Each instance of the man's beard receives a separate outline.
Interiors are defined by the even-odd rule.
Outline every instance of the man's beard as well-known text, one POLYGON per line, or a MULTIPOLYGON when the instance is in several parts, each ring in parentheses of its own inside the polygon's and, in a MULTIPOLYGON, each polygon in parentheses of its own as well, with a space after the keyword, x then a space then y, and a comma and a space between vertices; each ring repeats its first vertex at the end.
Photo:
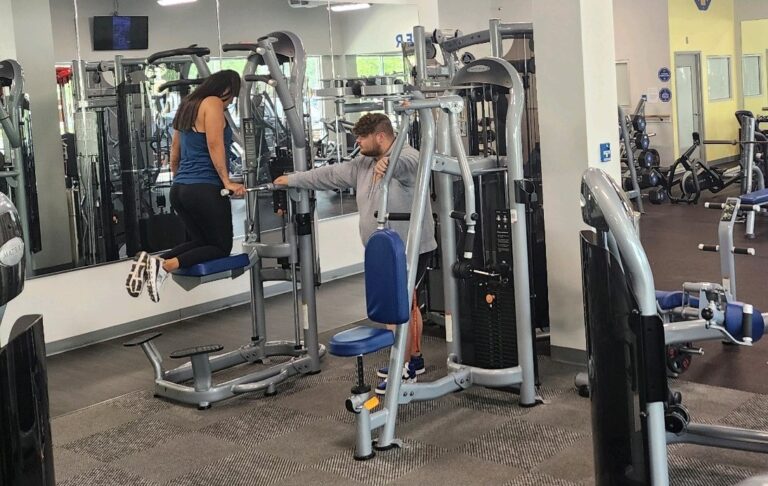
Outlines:
POLYGON ((378 157, 382 155, 383 155, 383 151, 382 151, 380 146, 377 145, 376 147, 373 147, 367 150, 362 150, 361 148, 361 154, 365 156, 372 157, 378 157))

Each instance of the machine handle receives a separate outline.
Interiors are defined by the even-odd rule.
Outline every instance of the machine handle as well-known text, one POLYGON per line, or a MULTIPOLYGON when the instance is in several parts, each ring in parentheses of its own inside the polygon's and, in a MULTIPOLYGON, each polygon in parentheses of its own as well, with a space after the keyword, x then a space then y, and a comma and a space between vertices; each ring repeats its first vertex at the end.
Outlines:
POLYGON ((165 58, 179 56, 188 55, 202 57, 210 54, 210 48, 198 47, 194 45, 186 48, 181 48, 162 51, 150 55, 147 59, 147 63, 153 64, 165 58))
MULTIPOLYGON (((392 213, 387 213, 387 220, 392 221, 410 221, 410 213, 404 213, 394 212, 392 213)), ((379 211, 377 209, 374 213, 374 218, 378 218, 379 211)))
POLYGON ((169 90, 175 87, 185 87, 202 84, 204 81, 204 79, 180 79, 166 82, 159 86, 158 91, 162 92, 166 90, 169 90))
POLYGON ((753 314, 754 310, 752 305, 748 304, 744 304, 743 310, 742 323, 742 327, 743 341, 752 343, 752 322, 753 314))
POLYGON ((719 245, 714 245, 698 244, 698 249, 702 251, 715 252, 719 252, 719 245))
POLYGON ((725 208, 725 203, 718 203, 706 202, 704 205, 705 208, 710 209, 717 209, 721 210, 725 208))
POLYGON ((222 45, 222 49, 224 52, 237 51, 251 51, 256 52, 259 46, 257 44, 247 43, 228 43, 222 45))
POLYGON ((754 256, 756 253, 754 248, 745 248, 735 247, 731 249, 733 254, 747 255, 754 256))

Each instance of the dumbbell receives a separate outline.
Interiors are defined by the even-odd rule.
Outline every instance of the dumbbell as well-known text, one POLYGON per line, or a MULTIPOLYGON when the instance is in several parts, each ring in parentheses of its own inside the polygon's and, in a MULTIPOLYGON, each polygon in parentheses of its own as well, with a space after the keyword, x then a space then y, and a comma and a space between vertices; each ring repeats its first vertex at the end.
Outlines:
POLYGON ((650 204, 658 205, 662 204, 668 200, 668 195, 666 189, 663 187, 658 187, 652 190, 648 194, 650 204))
POLYGON ((632 118, 632 125, 636 131, 640 132, 644 132, 646 128, 647 125, 645 117, 641 115, 637 115, 632 118))
POLYGON ((634 138, 635 145, 638 149, 645 150, 649 149, 650 143, 650 138, 646 133, 642 132, 638 132, 634 138))
POLYGON ((653 153, 649 150, 643 150, 639 155, 638 160, 638 164, 642 167, 648 169, 654 166, 654 163, 656 159, 653 153))
POLYGON ((658 186, 661 180, 661 177, 656 171, 652 170, 644 173, 640 176, 639 184, 641 188, 645 188, 654 187, 658 186))

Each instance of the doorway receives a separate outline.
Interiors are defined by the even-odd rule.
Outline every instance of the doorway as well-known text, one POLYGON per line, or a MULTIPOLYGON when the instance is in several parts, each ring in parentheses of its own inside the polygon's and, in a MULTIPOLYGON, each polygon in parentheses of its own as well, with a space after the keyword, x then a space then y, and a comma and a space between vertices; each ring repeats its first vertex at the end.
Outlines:
MULTIPOLYGON (((705 139, 703 119, 701 85, 701 66, 699 53, 675 53, 675 69, 676 91, 675 96, 677 112, 678 142, 678 149, 680 154, 686 151, 693 143, 692 133, 697 132, 705 139)), ((705 146, 701 145, 700 150, 701 159, 706 160, 705 151, 705 146)))

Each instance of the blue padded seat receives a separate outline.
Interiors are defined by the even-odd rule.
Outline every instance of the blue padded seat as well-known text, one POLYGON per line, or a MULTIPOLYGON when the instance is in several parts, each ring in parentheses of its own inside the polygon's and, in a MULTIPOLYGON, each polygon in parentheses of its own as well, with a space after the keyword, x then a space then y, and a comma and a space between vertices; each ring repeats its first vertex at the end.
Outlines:
MULTIPOLYGON (((657 290, 655 293, 657 302, 662 310, 670 310, 682 306, 683 295, 683 291, 661 291, 657 290)), ((700 304, 698 298, 689 298, 689 305, 696 307, 700 304)))
POLYGON ((204 262, 189 267, 181 268, 172 273, 178 275, 196 277, 201 277, 214 274, 241 268, 247 267, 250 263, 247 253, 243 253, 204 262))
MULTIPOLYGON (((742 329, 743 303, 739 302, 734 302, 727 305, 725 315, 725 321, 723 325, 728 331, 731 334, 738 339, 743 339, 742 329)), ((753 307, 752 328, 752 340, 755 342, 763 337, 765 324, 761 311, 753 307)))
POLYGON ((768 188, 748 193, 740 196, 741 203, 745 204, 756 205, 768 203, 768 188))
POLYGON ((369 319, 375 322, 387 324, 402 324, 409 321, 410 314, 410 303, 407 288, 407 268, 405 247, 397 232, 384 228, 373 233, 366 244, 364 262, 367 311, 369 319))
POLYGON ((391 331, 387 329, 358 326, 338 333, 331 338, 328 347, 330 354, 342 357, 346 357, 362 355, 372 353, 384 348, 394 345, 394 335, 391 331))

